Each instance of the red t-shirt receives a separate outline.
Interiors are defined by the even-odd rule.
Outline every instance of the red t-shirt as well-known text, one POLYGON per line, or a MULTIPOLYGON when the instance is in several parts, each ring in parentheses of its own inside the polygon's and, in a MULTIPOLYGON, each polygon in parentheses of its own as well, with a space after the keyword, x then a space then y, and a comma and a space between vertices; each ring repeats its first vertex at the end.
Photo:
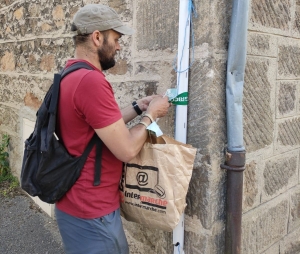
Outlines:
MULTIPOLYGON (((114 93, 110 84, 105 78, 104 74, 94 66, 88 62, 95 70, 80 69, 66 76, 61 82, 58 108, 57 129, 57 134, 63 142, 69 153, 73 156, 79 156, 81 155, 94 134, 94 130, 108 126, 121 119, 122 117, 119 107, 114 97, 114 93)), ((79 178, 74 185, 66 194, 63 198, 56 203, 58 209, 73 216, 81 218, 90 219, 100 217, 106 215, 119 208, 119 195, 118 190, 119 182, 122 172, 122 162, 116 158, 103 143, 101 166, 101 182, 99 186, 93 186, 95 162, 95 147, 90 153, 79 178)), ((67 67, 79 60, 68 60, 66 67, 67 67)))

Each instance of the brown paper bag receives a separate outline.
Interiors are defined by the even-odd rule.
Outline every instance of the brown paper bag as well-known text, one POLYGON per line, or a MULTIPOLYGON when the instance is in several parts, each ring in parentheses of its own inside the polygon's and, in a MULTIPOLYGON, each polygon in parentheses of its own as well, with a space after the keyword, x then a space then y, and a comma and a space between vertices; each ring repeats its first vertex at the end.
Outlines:
POLYGON ((121 207, 121 214, 126 220, 139 223, 151 228, 160 229, 166 231, 172 231, 177 225, 186 206, 186 196, 193 169, 193 165, 197 149, 177 141, 164 135, 157 138, 153 136, 146 141, 140 152, 133 160, 128 163, 124 164, 123 176, 120 185, 121 207))

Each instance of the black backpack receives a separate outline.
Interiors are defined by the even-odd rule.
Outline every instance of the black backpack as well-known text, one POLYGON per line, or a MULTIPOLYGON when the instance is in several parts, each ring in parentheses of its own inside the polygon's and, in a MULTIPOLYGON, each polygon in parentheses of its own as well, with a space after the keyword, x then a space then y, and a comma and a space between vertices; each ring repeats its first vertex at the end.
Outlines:
POLYGON ((27 192, 30 196, 37 196, 43 201, 52 204, 59 200, 73 185, 79 177, 82 169, 91 150, 96 144, 96 158, 95 165, 94 186, 100 185, 101 155, 102 157, 102 142, 95 132, 93 137, 88 144, 82 155, 78 157, 72 157, 60 141, 55 133, 57 106, 59 94, 60 83, 63 78, 70 73, 81 68, 93 70, 93 68, 84 62, 79 62, 72 65, 58 74, 54 74, 54 81, 46 95, 37 113, 37 117, 34 130, 30 136, 25 142, 25 147, 21 175, 21 188, 27 192))

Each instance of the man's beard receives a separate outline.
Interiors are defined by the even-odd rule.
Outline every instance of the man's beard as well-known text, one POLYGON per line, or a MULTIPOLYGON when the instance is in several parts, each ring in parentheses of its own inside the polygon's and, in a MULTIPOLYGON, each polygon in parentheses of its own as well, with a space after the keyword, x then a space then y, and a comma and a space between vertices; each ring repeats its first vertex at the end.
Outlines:
POLYGON ((114 54, 112 54, 113 50, 114 50, 112 46, 108 44, 107 40, 105 37, 103 43, 102 47, 98 49, 98 56, 100 60, 100 63, 102 70, 107 70, 113 67, 115 64, 114 54))

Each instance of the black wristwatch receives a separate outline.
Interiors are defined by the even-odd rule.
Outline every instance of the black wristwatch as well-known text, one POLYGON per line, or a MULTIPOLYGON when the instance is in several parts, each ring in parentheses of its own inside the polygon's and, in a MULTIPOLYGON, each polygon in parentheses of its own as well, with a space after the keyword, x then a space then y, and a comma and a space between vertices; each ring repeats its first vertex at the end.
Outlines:
POLYGON ((134 101, 133 100, 132 105, 137 114, 140 115, 142 114, 142 111, 139 107, 136 101, 134 101))

